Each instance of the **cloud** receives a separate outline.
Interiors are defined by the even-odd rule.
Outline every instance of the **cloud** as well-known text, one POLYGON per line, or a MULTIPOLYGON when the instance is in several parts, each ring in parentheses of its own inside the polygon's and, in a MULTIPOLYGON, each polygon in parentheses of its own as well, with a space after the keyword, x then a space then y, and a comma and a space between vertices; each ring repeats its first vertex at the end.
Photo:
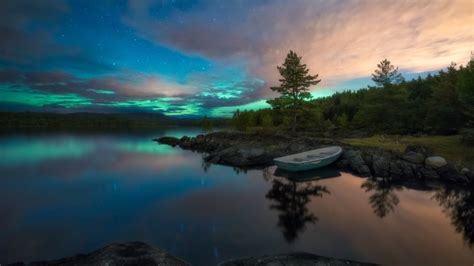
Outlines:
POLYGON ((81 47, 59 44, 55 37, 65 19, 70 14, 71 10, 65 0, 32 1, 24 0, 2 0, 0 3, 0 36, 2 41, 0 43, 0 64, 9 67, 37 69, 43 69, 48 65, 60 66, 62 68, 67 68, 84 71, 104 72, 113 70, 114 68, 95 59, 93 55, 87 54, 81 47))
MULTIPOLYGON (((186 84, 182 84, 166 80, 156 76, 133 72, 95 78, 83 78, 61 71, 28 72, 11 69, 0 70, 0 95, 4 95, 0 101, 5 106, 10 106, 8 94, 18 95, 13 99, 29 97, 37 99, 31 104, 43 106, 45 110, 59 110, 58 106, 73 108, 77 111, 87 110, 92 111, 106 111, 131 110, 135 107, 141 110, 153 110, 163 112, 167 114, 191 114, 195 115, 206 113, 213 108, 225 106, 235 106, 249 103, 258 99, 260 92, 266 84, 261 80, 250 80, 246 78, 238 78, 234 80, 224 79, 220 76, 208 75, 203 73, 192 75, 186 84)), ((25 110, 24 105, 12 109, 25 110)))
POLYGON ((31 72, 27 72, 11 69, 0 70, 0 84, 6 85, 13 88, 23 87, 35 91, 44 93, 65 94, 73 94, 85 97, 95 102, 122 101, 138 99, 150 99, 166 97, 176 97, 186 95, 194 95, 193 89, 185 85, 181 85, 165 81, 153 76, 141 74, 116 75, 94 78, 83 78, 61 71, 31 72))
MULTIPOLYGON (((346 79, 368 76, 381 59, 388 58, 403 70, 414 72, 443 68, 452 61, 463 63, 468 60, 474 42, 473 23, 474 6, 470 0, 402 1, 322 1, 302 0, 290 1, 278 0, 274 1, 226 1, 224 5, 209 1, 189 11, 179 9, 170 11, 165 18, 156 18, 152 13, 162 1, 150 1, 142 2, 139 8, 132 6, 137 1, 131 1, 129 12, 124 18, 125 23, 132 27, 141 35, 161 45, 165 45, 192 54, 198 54, 206 57, 231 63, 245 61, 249 76, 261 77, 271 85, 277 81, 276 65, 281 64, 287 52, 291 49, 300 54, 313 72, 318 73, 323 80, 322 86, 330 85, 327 81, 340 81, 346 79)), ((267 94, 268 89, 262 95, 267 94)))
POLYGON ((2 39, 0 43, 0 61, 19 63, 24 64, 33 62, 47 55, 53 55, 66 53, 66 49, 55 44, 51 30, 51 24, 67 13, 69 9, 66 3, 62 0, 40 1, 12 0, 4 0, 0 2, 0 35, 2 39), (35 23, 35 27, 31 26, 35 23))

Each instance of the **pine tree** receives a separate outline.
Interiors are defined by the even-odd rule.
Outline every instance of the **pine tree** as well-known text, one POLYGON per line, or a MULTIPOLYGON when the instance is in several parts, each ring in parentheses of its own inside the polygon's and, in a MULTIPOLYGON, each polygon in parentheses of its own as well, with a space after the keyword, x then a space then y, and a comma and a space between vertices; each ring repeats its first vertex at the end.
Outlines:
POLYGON ((301 59, 296 53, 290 50, 282 66, 278 66, 277 68, 281 76, 279 80, 281 86, 271 87, 270 89, 281 94, 281 96, 267 102, 273 106, 271 107, 278 108, 289 109, 293 117, 292 126, 292 132, 295 134, 298 114, 304 101, 311 98, 311 95, 309 89, 310 86, 318 84, 321 80, 318 80, 318 75, 309 75, 309 70, 305 64, 302 64, 301 59))
POLYGON ((389 60, 385 59, 378 64, 377 63, 377 68, 372 75, 372 79, 378 86, 383 87, 384 87, 391 84, 398 84, 404 81, 404 79, 401 74, 401 73, 398 72, 398 67, 393 66, 389 60))

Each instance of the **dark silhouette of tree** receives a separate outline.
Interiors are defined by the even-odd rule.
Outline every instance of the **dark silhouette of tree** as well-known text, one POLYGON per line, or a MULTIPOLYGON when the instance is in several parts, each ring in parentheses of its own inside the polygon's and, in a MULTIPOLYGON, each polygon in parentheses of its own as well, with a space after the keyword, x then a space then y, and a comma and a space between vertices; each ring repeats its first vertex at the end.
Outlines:
POLYGON ((309 70, 306 65, 301 63, 301 57, 294 52, 290 50, 282 66, 276 66, 281 76, 280 80, 280 86, 271 87, 270 89, 281 94, 279 98, 267 101, 275 108, 289 109, 292 113, 293 120, 292 123, 292 131, 294 134, 296 130, 297 118, 304 101, 311 98, 311 95, 309 91, 309 86, 318 84, 321 80, 318 80, 318 74, 314 75, 309 75, 309 70))
POLYGON ((395 208, 398 204, 399 200, 397 196, 394 192, 394 190, 399 190, 402 188, 386 180, 377 180, 367 179, 361 186, 367 192, 375 191, 369 198, 369 201, 372 207, 373 211, 378 217, 383 218, 391 212, 393 212, 395 208))
POLYGON ((462 234, 464 240, 471 248, 474 247, 474 182, 460 188, 444 187, 437 191, 433 198, 437 200, 443 209, 443 211, 450 219, 457 232, 462 234))
POLYGON ((201 127, 203 131, 207 133, 208 132, 212 131, 213 125, 212 126, 212 121, 206 116, 205 115, 201 122, 201 127))
POLYGON ((279 211, 278 219, 279 218, 278 226, 282 228, 285 239, 290 243, 297 239, 299 233, 305 229, 305 223, 314 223, 319 220, 315 215, 308 210, 307 205, 310 201, 312 197, 322 197, 325 193, 329 194, 328 189, 324 186, 316 185, 312 182, 308 182, 298 183, 294 181, 290 181, 283 179, 273 179, 271 190, 265 196, 274 203, 270 205, 270 209, 279 211))
POLYGON ((372 79, 378 86, 382 87, 386 87, 387 85, 394 84, 398 84, 405 80, 403 79, 402 75, 398 72, 398 67, 393 66, 389 60, 385 59, 378 64, 377 63, 377 68, 372 75, 372 79))

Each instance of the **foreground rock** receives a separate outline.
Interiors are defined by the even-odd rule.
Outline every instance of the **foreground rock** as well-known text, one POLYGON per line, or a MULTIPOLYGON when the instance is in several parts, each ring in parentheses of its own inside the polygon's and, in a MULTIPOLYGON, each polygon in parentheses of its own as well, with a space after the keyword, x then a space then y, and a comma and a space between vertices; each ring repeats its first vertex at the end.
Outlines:
POLYGON ((57 260, 32 262, 28 264, 21 263, 11 264, 14 265, 28 265, 32 266, 61 265, 69 266, 76 265, 94 265, 101 266, 105 265, 109 266, 130 265, 144 265, 148 266, 157 265, 175 266, 184 265, 190 265, 182 260, 172 256, 164 252, 157 248, 153 247, 141 242, 128 242, 130 243, 116 244, 112 244, 88 254, 82 254, 57 260))
MULTIPOLYGON (((172 256, 156 248, 141 242, 129 242, 120 244, 112 244, 88 254, 82 254, 57 260, 43 261, 33 262, 28 264, 22 263, 15 263, 9 265, 52 266, 77 266, 81 265, 104 266, 142 266, 140 265, 149 266, 160 265, 167 266, 192 265, 178 258, 172 256)), ((373 265, 346 260, 324 257, 308 253, 288 253, 290 254, 271 255, 260 257, 255 257, 232 259, 218 265, 232 266, 237 265, 325 265, 329 266, 350 265, 373 265)))
POLYGON ((281 266, 311 266, 317 265, 346 266, 355 266, 372 265, 376 265, 374 264, 364 263, 347 260, 338 259, 319 256, 313 254, 307 253, 288 253, 290 254, 268 255, 260 257, 252 257, 236 259, 229 260, 218 265, 221 266, 281 266))
POLYGON ((473 173, 469 171, 459 171, 440 156, 434 156, 431 150, 422 146, 408 146, 404 152, 393 151, 374 148, 363 148, 346 145, 336 140, 315 138, 304 136, 292 137, 284 135, 267 135, 233 132, 217 132, 198 136, 192 138, 188 137, 177 138, 167 137, 155 139, 160 143, 206 153, 205 160, 209 162, 241 167, 267 166, 273 164, 273 158, 330 145, 338 145, 344 147, 344 152, 336 165, 342 169, 350 170, 359 175, 367 177, 378 177, 400 179, 434 179, 453 182, 464 182, 474 179, 473 173))

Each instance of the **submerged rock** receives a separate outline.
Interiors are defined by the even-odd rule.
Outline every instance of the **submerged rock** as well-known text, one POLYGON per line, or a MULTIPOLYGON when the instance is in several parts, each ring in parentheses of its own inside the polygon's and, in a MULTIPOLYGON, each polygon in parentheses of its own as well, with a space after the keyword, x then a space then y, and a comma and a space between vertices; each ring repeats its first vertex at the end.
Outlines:
POLYGON ((320 256, 309 253, 287 253, 289 254, 266 255, 258 257, 251 257, 235 259, 232 259, 219 264, 219 266, 277 266, 281 265, 290 266, 305 266, 322 265, 333 266, 352 266, 375 265, 375 264, 366 263, 339 259, 320 256))
POLYGON ((155 247, 153 247, 141 242, 127 242, 129 243, 116 244, 112 244, 87 254, 81 254, 56 260, 32 262, 28 264, 22 263, 16 263, 11 265, 50 266, 54 265, 56 266, 65 265, 63 266, 82 265, 101 266, 105 265, 109 266, 130 265, 144 265, 148 266, 157 265, 171 266, 190 265, 190 264, 178 258, 174 257, 155 247))

